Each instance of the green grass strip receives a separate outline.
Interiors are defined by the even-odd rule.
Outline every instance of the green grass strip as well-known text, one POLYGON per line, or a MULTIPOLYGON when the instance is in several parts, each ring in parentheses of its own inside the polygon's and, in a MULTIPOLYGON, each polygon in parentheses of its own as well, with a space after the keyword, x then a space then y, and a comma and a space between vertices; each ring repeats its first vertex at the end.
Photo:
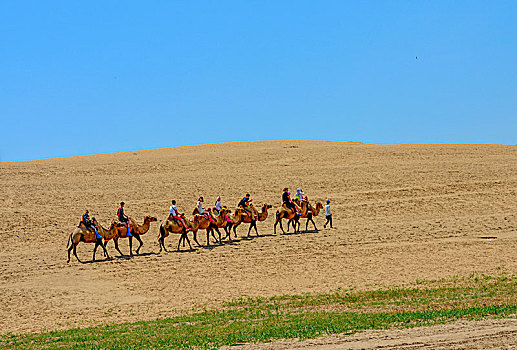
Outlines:
POLYGON ((517 314, 516 277, 503 276, 420 283, 416 287, 366 291, 339 290, 334 293, 321 294, 288 295, 269 298, 242 298, 222 305, 220 309, 192 313, 161 320, 98 326, 88 328, 29 334, 8 334, 0 336, 0 348, 17 349, 171 349, 210 348, 252 342, 267 342, 279 339, 307 339, 329 334, 347 333, 351 334, 369 329, 407 328, 451 322, 460 319, 476 320, 491 317, 508 317, 517 314))

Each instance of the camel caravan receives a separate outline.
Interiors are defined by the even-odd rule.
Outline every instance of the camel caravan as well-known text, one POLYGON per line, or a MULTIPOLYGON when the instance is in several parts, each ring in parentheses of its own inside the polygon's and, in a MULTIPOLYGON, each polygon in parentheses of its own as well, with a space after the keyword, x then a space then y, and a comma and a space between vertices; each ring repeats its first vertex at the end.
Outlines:
MULTIPOLYGON (((166 253, 165 238, 172 234, 179 235, 177 250, 188 244, 190 250, 194 250, 187 234, 192 233, 192 240, 199 246, 203 245, 197 240, 197 233, 201 230, 206 230, 206 246, 210 246, 210 235, 215 243, 222 244, 224 240, 232 241, 231 232, 237 237, 237 228, 242 224, 249 224, 247 236, 248 238, 253 230, 258 237, 257 222, 265 221, 268 217, 272 204, 263 204, 256 208, 251 199, 249 193, 245 195, 234 210, 222 205, 220 196, 218 197, 213 208, 204 208, 204 198, 200 197, 192 213, 192 217, 188 219, 184 213, 180 213, 175 200, 172 199, 168 217, 161 221, 158 234, 159 254, 163 249, 166 253), (224 230, 224 236, 220 231, 224 230)), ((139 254, 143 243, 141 236, 148 232, 152 222, 158 221, 156 217, 150 216, 145 216, 141 224, 124 213, 125 202, 121 202, 117 212, 117 220, 113 219, 108 228, 104 228, 94 217, 90 218, 88 209, 85 211, 79 224, 69 236, 67 246, 69 264, 71 251, 79 262, 81 262, 75 250, 80 242, 95 244, 93 252, 93 262, 98 247, 100 246, 106 259, 111 259, 108 253, 107 246, 110 240, 114 241, 115 248, 121 256, 125 256, 119 248, 118 240, 127 238, 129 242, 129 255, 133 256, 133 237, 140 243, 135 254, 139 254)), ((285 232, 281 223, 283 219, 287 220, 287 233, 291 225, 295 233, 300 232, 300 219, 306 219, 305 232, 311 222, 315 231, 319 231, 312 217, 318 216, 323 206, 319 201, 313 206, 301 190, 297 189, 296 199, 291 200, 288 189, 284 188, 281 205, 275 213, 274 234, 276 234, 276 228, 279 224, 283 235, 285 232)), ((325 208, 328 224, 330 211, 330 203, 328 199, 325 208)))

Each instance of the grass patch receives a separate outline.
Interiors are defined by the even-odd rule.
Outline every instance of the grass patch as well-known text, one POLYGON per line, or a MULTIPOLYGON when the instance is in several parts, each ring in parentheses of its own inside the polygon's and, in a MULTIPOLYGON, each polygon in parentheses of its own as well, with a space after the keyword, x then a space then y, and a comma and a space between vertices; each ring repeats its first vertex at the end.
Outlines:
POLYGON ((279 339, 307 339, 329 334, 345 333, 350 334, 369 329, 406 328, 444 323, 461 319, 476 320, 491 317, 508 317, 517 313, 517 277, 505 274, 494 277, 479 275, 440 281, 420 281, 413 287, 398 287, 368 291, 338 290, 332 293, 288 295, 265 298, 241 298, 222 304, 220 309, 191 313, 161 320, 111 325, 51 332, 28 334, 8 334, 0 336, 0 348, 45 349, 129 349, 210 348, 252 342, 267 342, 279 339))

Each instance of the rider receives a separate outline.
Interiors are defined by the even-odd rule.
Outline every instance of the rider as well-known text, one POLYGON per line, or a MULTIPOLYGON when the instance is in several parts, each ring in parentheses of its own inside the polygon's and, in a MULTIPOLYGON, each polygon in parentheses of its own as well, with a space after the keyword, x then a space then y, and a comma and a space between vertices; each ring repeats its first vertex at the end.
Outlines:
POLYGON ((289 192, 287 187, 283 189, 282 200, 283 203, 287 208, 292 210, 296 215, 300 215, 294 203, 291 201, 290 196, 290 192, 289 192))
POLYGON ((117 216, 119 221, 120 222, 127 226, 127 235, 128 237, 132 237, 132 235, 130 231, 130 224, 128 216, 124 214, 124 209, 125 202, 121 202, 120 205, 120 207, 117 212, 117 216))
POLYGON ((303 198, 304 193, 301 188, 297 188, 296 193, 295 199, 296 197, 300 202, 304 199, 303 198))
POLYGON ((250 195, 248 192, 238 204, 238 207, 242 208, 252 216, 254 217, 254 220, 257 220, 257 216, 254 214, 253 210, 250 205, 252 200, 251 198, 250 200, 250 195))
POLYGON ((82 222, 86 227, 88 229, 93 229, 96 235, 96 239, 102 239, 102 236, 99 234, 97 229, 95 225, 92 221, 89 216, 89 211, 87 210, 86 209, 82 216, 82 222))
POLYGON ((222 208, 221 198, 222 197, 218 196, 215 203, 214 208, 214 214, 218 215, 219 212, 222 208))
POLYGON ((202 196, 200 196, 196 206, 197 209, 199 214, 202 215, 206 216, 209 220, 209 221, 213 221, 213 219, 211 215, 210 216, 211 209, 207 210, 203 207, 204 199, 202 196))
POLYGON ((186 224, 185 220, 180 216, 183 214, 180 214, 176 205, 176 201, 172 199, 171 204, 172 204, 170 207, 170 215, 181 225, 187 229, 187 232, 189 229, 186 224))

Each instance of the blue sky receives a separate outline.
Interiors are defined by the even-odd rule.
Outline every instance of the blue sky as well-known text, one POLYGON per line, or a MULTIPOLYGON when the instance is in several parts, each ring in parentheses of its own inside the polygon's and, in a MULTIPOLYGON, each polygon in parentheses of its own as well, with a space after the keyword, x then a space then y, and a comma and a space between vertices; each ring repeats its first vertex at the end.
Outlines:
POLYGON ((229 141, 285 139, 305 139, 351 141, 386 144, 397 143, 517 143, 517 2, 513 1, 448 1, 38 1, 4 1, 0 5, 0 115, 2 126, 0 161, 24 160, 229 141))

